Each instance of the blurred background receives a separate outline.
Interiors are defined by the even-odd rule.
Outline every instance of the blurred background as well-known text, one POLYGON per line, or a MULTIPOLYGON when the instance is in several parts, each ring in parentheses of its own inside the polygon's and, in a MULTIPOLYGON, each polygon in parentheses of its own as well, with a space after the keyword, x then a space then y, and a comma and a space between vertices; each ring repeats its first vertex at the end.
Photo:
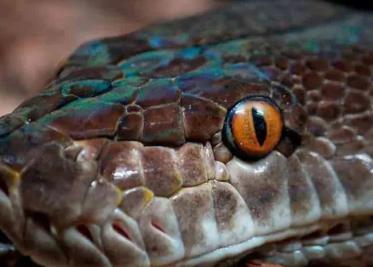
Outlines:
POLYGON ((206 11, 223 4, 217 0, 62 0, 0 0, 0 116, 10 112, 25 99, 42 90, 46 82, 54 73, 59 65, 77 46, 88 40, 101 37, 124 34, 138 29, 150 24, 192 15, 206 11))

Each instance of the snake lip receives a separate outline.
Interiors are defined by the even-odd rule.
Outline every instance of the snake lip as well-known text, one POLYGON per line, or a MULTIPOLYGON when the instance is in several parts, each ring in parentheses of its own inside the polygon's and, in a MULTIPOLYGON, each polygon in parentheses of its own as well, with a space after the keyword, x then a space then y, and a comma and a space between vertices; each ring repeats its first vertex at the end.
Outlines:
POLYGON ((218 266, 224 266, 225 262, 233 263, 241 262, 245 263, 258 260, 262 260, 266 262, 276 263, 282 266, 303 266, 312 261, 325 261, 325 263, 331 260, 342 260, 346 263, 355 264, 358 262, 361 266, 365 266, 363 260, 368 261, 372 260, 371 256, 369 252, 363 255, 363 249, 373 245, 373 223, 372 216, 367 215, 353 218, 347 218, 339 220, 333 220, 296 228, 296 229, 282 231, 262 236, 254 237, 241 243, 221 248, 209 253, 187 260, 180 265, 185 266, 194 266, 201 263, 216 262, 218 257, 224 255, 225 259, 219 262, 218 266), (357 261, 356 257, 360 257, 357 261))

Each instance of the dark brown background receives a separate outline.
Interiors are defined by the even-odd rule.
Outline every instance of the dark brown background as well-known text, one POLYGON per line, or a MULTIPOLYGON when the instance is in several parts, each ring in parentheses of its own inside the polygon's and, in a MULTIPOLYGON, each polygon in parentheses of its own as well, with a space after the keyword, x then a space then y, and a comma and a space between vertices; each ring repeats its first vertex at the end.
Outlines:
POLYGON ((61 62, 81 43, 88 40, 105 36, 124 34, 138 29, 152 23, 195 14, 212 8, 220 4, 217 0, 72 0, 0 0, 0 116, 11 111, 23 100, 41 90, 61 62))

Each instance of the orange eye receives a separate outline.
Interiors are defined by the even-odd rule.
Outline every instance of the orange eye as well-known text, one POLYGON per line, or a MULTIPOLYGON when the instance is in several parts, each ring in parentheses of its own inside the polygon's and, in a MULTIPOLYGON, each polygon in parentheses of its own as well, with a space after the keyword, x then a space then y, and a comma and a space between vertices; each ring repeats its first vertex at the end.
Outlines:
POLYGON ((243 158, 259 158, 264 156, 271 152, 281 139, 283 124, 281 113, 276 104, 270 99, 266 97, 257 96, 245 98, 237 103, 228 111, 223 130, 223 139, 227 145, 243 158))

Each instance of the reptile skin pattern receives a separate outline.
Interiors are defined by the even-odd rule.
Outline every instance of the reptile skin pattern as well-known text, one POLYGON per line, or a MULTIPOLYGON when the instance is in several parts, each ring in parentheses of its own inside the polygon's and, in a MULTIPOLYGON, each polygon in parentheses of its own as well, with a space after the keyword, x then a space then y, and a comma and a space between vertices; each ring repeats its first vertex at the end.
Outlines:
POLYGON ((0 260, 10 254, 29 256, 35 264, 47 267, 237 266, 245 257, 292 267, 322 264, 333 266, 373 266, 373 18, 372 13, 354 10, 324 2, 280 0, 235 3, 203 15, 149 27, 125 36, 101 39, 84 44, 73 53, 43 92, 20 105, 14 112, 0 118, 0 260), (270 153, 261 158, 248 160, 241 157, 226 144, 223 128, 228 110, 239 101, 250 96, 270 98, 280 110, 284 128, 280 141, 270 153))

